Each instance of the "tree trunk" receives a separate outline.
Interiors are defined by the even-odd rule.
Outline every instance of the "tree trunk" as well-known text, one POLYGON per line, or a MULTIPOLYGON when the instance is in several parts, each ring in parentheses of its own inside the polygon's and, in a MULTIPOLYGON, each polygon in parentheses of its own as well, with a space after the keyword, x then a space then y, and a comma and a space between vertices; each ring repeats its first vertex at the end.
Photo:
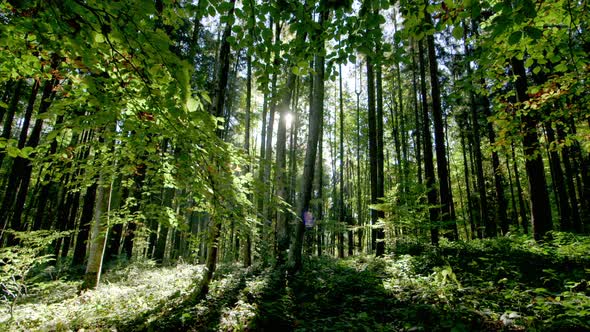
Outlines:
MULTIPOLYGON (((383 98, 382 75, 381 65, 380 63, 376 65, 376 75, 375 79, 376 85, 376 112, 375 116, 376 142, 376 149, 377 183, 375 203, 379 203, 379 200, 384 197, 384 164, 383 131, 383 98)), ((385 252, 385 241, 384 243, 385 233, 384 228, 381 227, 376 229, 376 244, 375 253, 377 257, 383 256, 385 252)), ((384 218, 386 214, 382 211, 377 211, 377 223, 379 218, 384 218)))
MULTIPOLYGON (((504 179, 501 168, 499 156, 497 150, 492 150, 492 164, 494 175, 494 185, 496 198, 495 225, 499 225, 502 231, 502 235, 506 235, 509 231, 509 227, 507 215, 507 201, 504 192, 504 179)), ((488 121, 487 124, 487 130, 488 138, 492 147, 495 146, 496 138, 492 123, 488 121)), ((490 107, 488 98, 483 95, 483 105, 486 116, 490 116, 490 107)))
MULTIPOLYGON (((323 186, 324 188, 323 177, 324 172, 323 169, 323 123, 323 119, 321 120, 319 131, 319 138, 317 150, 317 156, 316 160, 317 164, 313 175, 315 182, 315 191, 317 192, 317 196, 315 197, 316 203, 316 208, 317 214, 315 217, 317 223, 322 225, 321 229, 316 227, 317 234, 318 256, 322 256, 323 245, 322 241, 324 233, 326 230, 326 226, 324 222, 324 217, 323 186)), ((330 244, 333 245, 334 241, 330 244)), ((334 232, 331 233, 334 235, 334 232)))
POLYGON ((103 216, 105 205, 107 205, 108 196, 105 192, 106 187, 103 182, 102 174, 99 178, 96 190, 96 201, 94 205, 94 213, 92 225, 92 233, 89 252, 89 256, 83 283, 81 287, 83 289, 94 289, 99 283, 101 274, 103 258, 103 254, 105 243, 105 228, 101 220, 103 216))
MULTIPOLYGON (((324 84, 325 56, 323 55, 325 47, 325 42, 319 33, 313 36, 320 45, 315 57, 315 70, 313 84, 313 96, 310 109, 308 137, 304 165, 301 194, 301 201, 297 210, 299 217, 303 219, 304 215, 309 212, 311 198, 312 196, 312 182, 315 169, 316 158, 321 125, 323 121, 324 95, 324 84)), ((303 220, 297 223, 295 238, 291 245, 289 256, 289 265, 293 271, 298 271, 302 265, 302 250, 305 230, 305 226, 303 220)), ((319 14, 319 25, 323 28, 324 24, 328 19, 329 13, 325 7, 319 14)))
MULTIPOLYGON (((245 117, 245 127, 244 148, 245 152, 248 157, 250 156, 250 148, 251 112, 252 88, 252 56, 248 52, 247 59, 246 98, 245 117)), ((251 236, 251 232, 250 229, 246 230, 246 242, 244 248, 244 266, 249 267, 252 263, 251 236)), ((245 169, 246 173, 250 173, 250 160, 249 158, 245 169)), ((249 195, 249 200, 252 201, 253 200, 252 195, 249 195)), ((252 31, 250 34, 253 35, 252 31)))
MULTIPOLYGON (((279 106, 280 114, 277 134, 276 149, 275 183, 276 187, 276 196, 284 202, 288 202, 288 187, 286 167, 286 140, 287 136, 286 119, 296 78, 291 72, 288 76, 286 84, 282 93, 281 102, 279 106)), ((286 255, 289 247, 290 237, 289 226, 287 216, 288 212, 284 208, 279 206, 277 210, 277 245, 278 249, 277 262, 279 266, 283 265, 287 258, 286 255)))
MULTIPOLYGON (((571 149, 568 145, 562 148, 562 158, 564 166, 565 174, 564 176, 567 187, 568 196, 570 201, 572 221, 571 229, 576 232, 582 232, 582 224, 580 214, 579 203, 578 199, 576 195, 576 190, 574 180, 577 176, 572 165, 571 160, 572 152, 571 154, 571 149)), ((557 130, 558 137, 560 140, 564 140, 566 135, 562 125, 558 123, 557 130)))
MULTIPOLYGON (((18 80, 15 86, 10 103, 6 112, 6 119, 4 120, 3 129, 1 137, 8 140, 11 135, 12 125, 16 111, 18 108, 18 104, 22 95, 23 80, 18 80)), ((5 155, 5 150, 0 151, 0 167, 2 164, 2 162, 5 155)))
POLYGON ((552 151, 549 146, 551 143, 556 141, 555 133, 549 122, 544 127, 547 140, 547 145, 546 145, 548 154, 552 178, 552 182, 555 189, 556 198, 558 210, 560 227, 561 231, 572 231, 572 222, 570 213, 572 209, 569 204, 568 194, 566 190, 566 181, 564 177, 563 169, 561 167, 561 161, 558 152, 554 150, 552 151))
MULTIPOLYGON (((224 106, 225 94, 227 87, 227 80, 229 68, 229 59, 230 47, 228 38, 230 37, 235 7, 235 0, 230 0, 231 7, 228 13, 228 19, 223 35, 222 46, 220 50, 221 70, 215 97, 216 104, 213 114, 221 114, 224 106)), ((216 269, 217 263, 218 246, 221 228, 221 224, 216 215, 211 218, 211 224, 209 229, 208 252, 206 263, 206 272, 203 277, 199 286, 199 291, 196 295, 201 298, 208 294, 210 282, 216 269)), ((215 182, 213 180, 212 189, 215 194, 215 182)), ((221 138, 223 133, 218 131, 217 136, 221 138)))
POLYGON ((512 143, 511 148, 513 163, 513 168, 515 176, 515 181, 517 189, 518 196, 519 212, 521 223, 523 230, 524 234, 528 234, 529 224, 527 219, 527 215, 523 197, 522 192, 523 194, 520 178, 520 174, 516 157, 514 146, 512 143))
MULTIPOLYGON (((431 89, 432 103, 432 112, 434 129, 437 170, 439 181, 439 187, 441 211, 440 220, 443 224, 442 227, 452 230, 452 234, 447 234, 452 239, 456 233, 456 228, 455 217, 452 213, 452 205, 453 205, 450 179, 448 171, 448 165, 446 149, 440 89, 438 75, 438 65, 433 34, 428 34, 427 38, 431 89)), ((426 10, 427 2, 424 11, 426 23, 432 24, 430 13, 426 10)))
POLYGON ((435 186, 434 163, 432 149, 432 142, 430 128, 430 118, 428 108, 424 57, 424 51, 423 40, 418 41, 420 76, 420 91, 422 103, 422 129, 424 152, 424 170, 425 182, 427 193, 427 200, 429 207, 429 218, 431 241, 432 245, 438 245, 439 237, 439 231, 437 223, 439 222, 439 218, 438 197, 435 186))
POLYGON ((355 70, 355 83, 356 105, 356 175, 356 185, 357 221, 359 228, 357 232, 359 253, 360 251, 362 254, 363 246, 363 229, 364 223, 362 209, 362 196, 361 173, 361 161, 360 156, 361 146, 360 142, 361 140, 360 117, 360 95, 362 91, 362 70, 359 65, 359 80, 357 85, 356 74, 356 67, 355 70))
MULTIPOLYGON (((524 114, 521 119, 523 126, 523 146, 525 158, 525 165, 528 181, 529 197, 534 238, 541 241, 545 235, 552 227, 551 210, 543 162, 540 152, 540 145, 537 130, 538 121, 532 114, 524 114)), ((522 103, 528 100, 527 89, 528 87, 525 68, 522 60, 512 58, 512 68, 516 76, 515 89, 516 87, 518 101, 522 103)))

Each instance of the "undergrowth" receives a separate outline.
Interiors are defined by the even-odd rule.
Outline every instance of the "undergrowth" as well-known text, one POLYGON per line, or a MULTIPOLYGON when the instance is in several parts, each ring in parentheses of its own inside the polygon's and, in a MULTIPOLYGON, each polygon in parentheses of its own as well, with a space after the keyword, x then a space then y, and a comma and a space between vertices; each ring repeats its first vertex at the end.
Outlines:
POLYGON ((0 316, 0 330, 12 331, 19 330, 25 331, 36 330, 66 331, 87 328, 98 330, 107 330, 122 324, 170 297, 190 292, 190 287, 194 279, 200 275, 201 267, 186 264, 182 264, 172 267, 156 267, 154 263, 149 261, 138 261, 126 266, 106 273, 97 289, 88 291, 78 294, 78 289, 80 282, 57 280, 39 283, 30 288, 29 293, 16 304, 14 310, 14 316, 12 320, 5 305, 1 307, 0 316))
POLYGON ((201 273, 201 267, 183 264, 173 267, 157 267, 149 262, 135 262, 108 272, 97 290, 76 294, 77 282, 59 280, 36 284, 14 307, 14 320, 10 320, 7 308, 0 315, 0 330, 77 330, 81 329, 131 331, 156 330, 211 331, 522 331, 590 331, 590 288, 587 281, 590 277, 589 238, 554 232, 551 239, 542 244, 520 236, 465 242, 442 241, 438 247, 411 241, 397 242, 386 257, 356 256, 341 260, 325 257, 314 257, 306 260, 302 271, 290 276, 283 270, 256 266, 246 269, 236 264, 220 265, 206 299, 195 302, 193 286, 201 273))

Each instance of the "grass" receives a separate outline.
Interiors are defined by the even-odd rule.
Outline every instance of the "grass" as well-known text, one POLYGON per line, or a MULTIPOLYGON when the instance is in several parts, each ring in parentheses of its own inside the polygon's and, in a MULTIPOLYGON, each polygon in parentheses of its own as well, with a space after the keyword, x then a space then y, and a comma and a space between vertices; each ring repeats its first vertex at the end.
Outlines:
POLYGON ((356 256, 341 260, 325 257, 314 257, 306 260, 302 271, 293 276, 286 276, 285 271, 257 266, 245 269, 237 265, 221 265, 205 299, 196 303, 191 300, 192 287, 201 274, 201 267, 187 264, 180 264, 174 267, 158 267, 148 262, 137 262, 108 271, 100 288, 77 295, 78 282, 52 281, 36 285, 15 307, 15 319, 11 321, 5 309, 0 315, 0 330, 76 330, 80 329, 129 331, 158 330, 209 331, 522 331, 590 331, 590 264, 587 252, 590 242, 588 238, 555 233, 553 240, 541 245, 522 237, 450 243, 443 241, 438 248, 416 242, 400 242, 389 245, 392 250, 386 257, 356 256))

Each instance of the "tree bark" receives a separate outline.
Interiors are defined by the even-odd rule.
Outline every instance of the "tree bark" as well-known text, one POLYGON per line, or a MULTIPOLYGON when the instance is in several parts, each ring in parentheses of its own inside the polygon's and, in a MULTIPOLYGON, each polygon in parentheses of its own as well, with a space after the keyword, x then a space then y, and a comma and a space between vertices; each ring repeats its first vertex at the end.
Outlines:
MULTIPOLYGON (((310 109, 308 137, 304 165, 301 194, 301 200, 297 210, 299 217, 303 219, 304 214, 309 211, 312 192, 312 182, 315 169, 316 157, 321 124, 323 120, 324 96, 324 82, 325 60, 324 52, 325 42, 320 33, 315 33, 314 38, 320 45, 315 57, 315 71, 313 83, 313 96, 310 109)), ((297 222, 295 238, 291 245, 289 256, 289 264, 292 271, 299 271, 302 265, 302 250, 305 230, 305 226, 303 220, 297 222)), ((328 19, 329 13, 325 7, 319 14, 319 25, 323 28, 324 24, 328 19)))
POLYGON ((104 246, 105 246, 105 228, 101 220, 103 215, 105 206, 107 202, 108 196, 105 192, 105 187, 102 175, 101 175, 96 186, 96 200, 94 206, 94 211, 91 234, 92 234, 91 238, 88 261, 81 289, 91 289, 96 288, 100 281, 102 267, 104 246))
MULTIPOLYGON (((453 205, 450 179, 448 171, 448 165, 446 149, 442 107, 441 102, 440 85, 438 77, 438 65, 435 48, 434 37, 431 33, 427 37, 431 89, 432 103, 432 112, 434 129, 437 170, 439 181, 439 187, 441 210, 440 220, 443 224, 442 227, 451 230, 452 234, 448 234, 449 238, 454 238, 457 232, 456 228, 455 217, 452 212, 452 205, 453 205)), ((427 23, 432 24, 432 20, 430 14, 426 9, 427 3, 424 10, 427 23)))
POLYGON ((439 218, 438 197, 435 186, 434 163, 432 149, 432 142, 430 128, 430 117, 428 107, 424 58, 424 51, 423 40, 418 41, 418 52, 420 72, 420 91, 422 103, 422 130, 424 151, 423 149, 425 182, 427 193, 427 200, 429 207, 429 218, 431 241, 432 245, 438 245, 439 237, 439 231, 438 226, 439 218))
MULTIPOLYGON (((525 166, 528 180, 529 198, 529 202, 531 210, 531 219, 534 237, 538 241, 542 240, 546 233, 551 230, 552 226, 551 213, 551 207, 548 193, 543 161, 540 152, 540 145, 537 130, 538 120, 532 115, 527 113, 522 116, 521 120, 523 124, 523 146, 525 158, 525 166)), ((513 58, 512 61, 512 68, 516 77, 515 85, 518 101, 522 103, 528 100, 527 89, 528 87, 526 73, 523 61, 513 58)))

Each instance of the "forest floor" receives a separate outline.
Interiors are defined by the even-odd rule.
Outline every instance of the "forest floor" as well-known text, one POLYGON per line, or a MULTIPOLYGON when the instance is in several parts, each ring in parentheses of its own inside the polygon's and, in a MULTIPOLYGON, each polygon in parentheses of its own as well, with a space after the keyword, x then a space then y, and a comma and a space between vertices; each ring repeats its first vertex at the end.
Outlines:
POLYGON ((182 263, 168 267, 158 267, 146 261, 116 266, 106 273, 101 285, 95 290, 77 294, 79 282, 62 279, 40 282, 31 286, 27 295, 17 300, 11 320, 7 305, 0 310, 0 330, 61 330, 160 331, 495 331, 590 331, 590 263, 590 239, 563 234, 550 243, 539 245, 525 238, 506 238, 491 240, 449 243, 445 241, 437 248, 418 243, 406 242, 395 244, 395 252, 383 258, 360 255, 339 260, 327 257, 314 257, 307 260, 303 270, 292 277, 269 267, 254 266, 246 269, 234 264, 221 264, 206 299, 197 301, 191 296, 203 266, 182 263))

